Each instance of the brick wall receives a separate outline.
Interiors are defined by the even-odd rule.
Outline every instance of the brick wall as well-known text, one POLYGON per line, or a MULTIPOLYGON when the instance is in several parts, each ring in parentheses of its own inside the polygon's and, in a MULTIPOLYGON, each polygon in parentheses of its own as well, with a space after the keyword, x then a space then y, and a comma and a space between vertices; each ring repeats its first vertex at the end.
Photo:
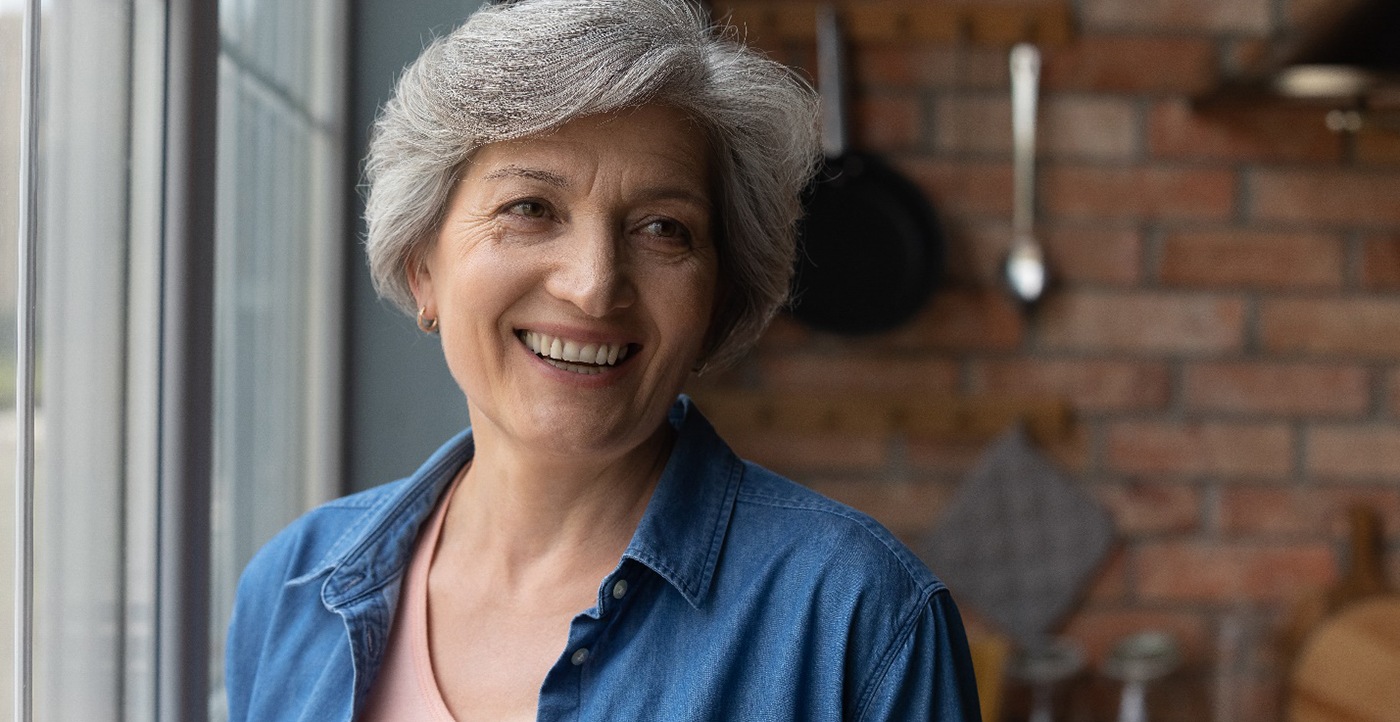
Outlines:
MULTIPOLYGON (((1392 582, 1400 577, 1400 132, 1366 131, 1349 140, 1326 131, 1320 111, 1260 107, 1205 116, 1193 112, 1190 98, 1246 59, 1262 54, 1266 37, 1297 31, 1324 3, 1319 0, 1077 0, 1075 38, 1044 52, 1037 223, 1058 283, 1036 317, 1025 319, 998 288, 995 270, 1011 232, 1010 116, 1005 48, 940 44, 865 44, 854 49, 857 142, 891 157, 936 203, 949 233, 949 280, 912 324, 887 334, 854 340, 815 333, 782 318, 743 366, 701 385, 791 393, 838 388, 962 394, 1060 395, 1074 408, 1074 427, 1047 450, 1113 513, 1122 539, 1066 629, 1097 658, 1124 633, 1148 627, 1172 629, 1186 645, 1187 667, 1151 697, 1156 720, 1213 720, 1218 638, 1226 626, 1243 630, 1246 652, 1229 665, 1241 675, 1235 720, 1276 720, 1283 664, 1275 646, 1294 602, 1337 577, 1348 504, 1363 501, 1381 510, 1387 530, 1392 582)), ((875 515, 910 541, 929 528, 984 442, 880 435, 790 435, 753 433, 730 439, 741 452, 875 515)), ((1093 674, 1075 683, 1068 719, 1111 719, 1118 687, 1093 674)), ((774 52, 809 68, 811 47, 782 47, 774 52)))

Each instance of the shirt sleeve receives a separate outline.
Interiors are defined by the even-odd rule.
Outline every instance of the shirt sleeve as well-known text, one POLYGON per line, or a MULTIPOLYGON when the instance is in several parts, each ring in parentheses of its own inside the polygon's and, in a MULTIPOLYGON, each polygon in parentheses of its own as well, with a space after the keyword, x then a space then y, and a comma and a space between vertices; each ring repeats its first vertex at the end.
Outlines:
POLYGON ((858 722, 980 722, 981 716, 971 658, 964 628, 957 609, 946 589, 939 589, 911 622, 909 630, 891 653, 858 718, 858 722))

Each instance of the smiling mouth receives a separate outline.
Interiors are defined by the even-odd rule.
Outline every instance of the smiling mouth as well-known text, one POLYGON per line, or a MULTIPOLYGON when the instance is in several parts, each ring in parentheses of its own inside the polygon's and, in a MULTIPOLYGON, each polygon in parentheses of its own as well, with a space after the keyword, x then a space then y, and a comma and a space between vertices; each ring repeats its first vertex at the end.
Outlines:
POLYGON ((620 343, 614 344, 586 343, 526 330, 520 330, 515 333, 525 346, 548 364, 565 371, 587 375, 596 375, 621 363, 635 351, 635 344, 620 343))

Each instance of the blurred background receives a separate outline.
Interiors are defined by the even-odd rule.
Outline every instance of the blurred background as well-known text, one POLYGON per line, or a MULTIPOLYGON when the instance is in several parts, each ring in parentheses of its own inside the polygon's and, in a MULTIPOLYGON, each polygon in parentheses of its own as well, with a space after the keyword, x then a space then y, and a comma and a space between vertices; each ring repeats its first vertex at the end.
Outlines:
MULTIPOLYGON (((1170 640, 1178 653, 1146 682, 1146 709, 1153 720, 1284 720, 1290 672, 1310 631, 1338 609, 1325 600, 1353 570, 1352 510, 1359 506, 1379 518, 1380 540, 1371 546, 1383 588, 1400 585, 1400 127, 1393 58, 1335 60, 1367 71, 1361 81, 1305 99, 1278 80, 1309 51, 1377 42, 1342 30, 1363 2, 1326 0, 850 0, 838 4, 847 54, 850 145, 881 157, 913 183, 937 215, 944 271, 912 314, 886 330, 851 336, 782 316, 738 368, 701 377, 689 390, 739 453, 873 515, 934 562, 932 543, 987 479, 1008 475, 994 443, 1019 420, 1056 493, 1077 499, 1109 531, 1065 580, 1066 607, 1042 631, 1083 657, 1047 682, 1056 720, 1115 720, 1123 703, 1122 642, 1144 632, 1170 640), (1030 308, 1008 294, 1001 270, 1013 236, 1013 135, 1008 50, 1029 41, 1041 52, 1033 218, 1051 283, 1030 308)), ((219 4, 218 129, 208 600, 210 719, 222 719, 220 641, 238 570, 269 536, 316 501, 402 477, 469 420, 434 340, 372 294, 360 250, 360 167, 370 122, 403 65, 476 8, 476 2, 226 0, 219 4)), ((41 169, 35 702, 39 720, 151 719, 159 684, 152 663, 160 546, 153 535, 157 422, 162 95, 168 31, 159 2, 43 3, 41 169)), ((14 385, 21 2, 0 0, 0 405, 0 468, 13 469, 14 385)), ((816 82, 815 2, 746 0, 714 5, 752 43, 816 82)), ((1037 679, 989 597, 959 593, 959 569, 938 565, 1004 684, 993 690, 1002 720, 1028 719, 1037 679)), ((0 474, 0 570, 12 576, 12 492, 9 472, 0 474)), ((1022 512, 983 525, 988 549, 1030 523, 1022 512)), ((1400 47, 1400 22, 1370 24, 1386 47, 1400 47)), ((9 624, 0 625, 0 669, 10 664, 9 624)), ((1384 664, 1400 659, 1400 642, 1381 642, 1384 664)), ((1023 549, 1014 561, 1036 569, 1037 555, 1023 549)), ((1080 521, 1054 532, 1079 542, 1080 521)))

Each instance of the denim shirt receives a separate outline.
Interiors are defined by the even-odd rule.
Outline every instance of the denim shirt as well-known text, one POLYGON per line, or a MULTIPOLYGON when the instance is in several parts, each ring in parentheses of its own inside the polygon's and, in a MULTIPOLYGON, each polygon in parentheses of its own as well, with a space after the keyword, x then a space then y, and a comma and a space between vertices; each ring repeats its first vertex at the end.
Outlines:
MULTIPOLYGON (((543 680, 538 702, 538 720, 778 721, 875 720, 975 722, 980 714, 962 621, 945 587, 912 553, 872 519, 736 457, 687 398, 681 397, 669 415, 678 432, 673 451, 633 537, 616 568, 600 583, 596 605, 573 618, 564 652, 543 680)), ((249 564, 240 582, 227 644, 226 679, 231 721, 351 721, 363 707, 384 653, 404 573, 418 533, 447 484, 474 453, 469 429, 445 444, 411 477, 323 505, 295 522, 266 545, 249 564)))

